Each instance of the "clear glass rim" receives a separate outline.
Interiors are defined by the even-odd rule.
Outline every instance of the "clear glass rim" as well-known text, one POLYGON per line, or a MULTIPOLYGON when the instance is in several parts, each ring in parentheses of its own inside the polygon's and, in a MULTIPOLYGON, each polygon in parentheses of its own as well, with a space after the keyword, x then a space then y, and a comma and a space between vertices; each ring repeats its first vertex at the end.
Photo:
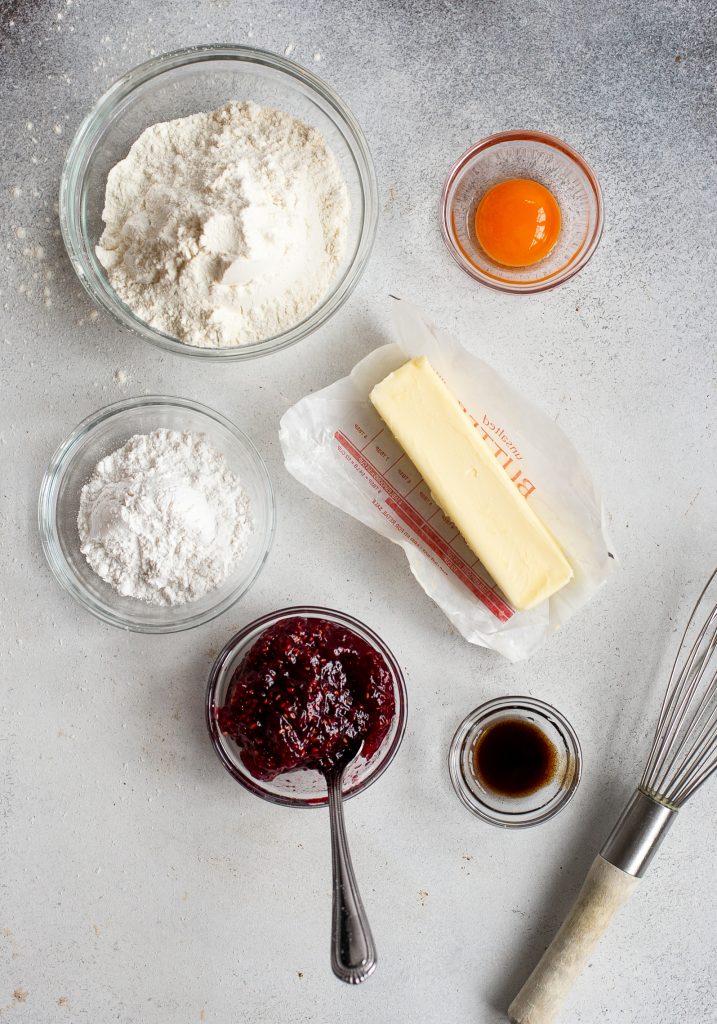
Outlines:
POLYGON ((67 253, 78 278, 96 307, 109 315, 121 326, 159 348, 192 358, 202 358, 221 362, 250 359, 285 349, 313 333, 339 309, 352 293, 365 269, 375 241, 378 219, 378 185, 373 161, 366 138, 354 115, 331 87, 311 71, 277 54, 256 47, 227 44, 210 44, 179 49, 153 58, 133 68, 115 82, 101 97, 83 120, 72 141, 65 160, 60 184, 59 205, 60 226, 67 253), (168 71, 217 59, 230 60, 267 67, 280 72, 316 93, 336 115, 336 125, 346 139, 355 164, 362 194, 361 224, 358 243, 352 262, 317 308, 302 321, 285 331, 262 341, 230 348, 203 348, 186 344, 140 320, 119 297, 87 257, 79 204, 90 151, 112 112, 138 87, 168 71))
POLYGON ((132 632, 155 634, 179 632, 197 627, 213 620, 233 606, 252 586, 267 560, 273 541, 276 523, 276 505, 272 484, 262 457, 249 437, 228 419, 214 409, 195 401, 178 397, 159 395, 150 395, 125 399, 102 408, 87 416, 56 449, 44 474, 40 489, 38 503, 38 526, 43 550, 48 564, 55 578, 79 603, 96 617, 109 624, 132 632), (64 471, 73 458, 79 444, 102 423, 120 413, 152 405, 191 410, 207 416, 228 430, 250 454, 265 490, 270 519, 267 525, 264 551, 251 576, 234 589, 219 603, 193 615, 169 623, 146 623, 130 619, 98 604, 87 591, 66 560, 58 540, 57 517, 57 490, 64 471))
POLYGON ((533 294, 550 290, 567 281, 585 267, 594 254, 600 241, 604 225, 604 205, 601 187, 593 169, 574 149, 562 140, 547 133, 528 130, 511 130, 493 134, 477 142, 462 154, 450 170, 443 186, 440 205, 441 235, 452 259, 471 278, 492 289, 513 294, 533 294), (541 143, 558 150, 573 161, 584 173, 592 191, 596 207, 596 222, 591 235, 580 254, 552 277, 525 283, 504 281, 485 274, 466 258, 454 241, 451 225, 451 192, 455 181, 468 164, 487 149, 506 141, 532 141, 541 143))
POLYGON ((326 619, 348 627, 369 640, 378 652, 385 658, 393 677, 397 694, 396 709, 397 726, 393 739, 385 754, 353 789, 343 792, 345 801, 364 791, 380 778, 393 761, 404 739, 407 717, 407 691, 403 673, 393 653, 381 638, 367 625, 349 614, 333 609, 317 606, 291 606, 268 613, 247 624, 229 639, 213 663, 207 686, 205 706, 206 725, 213 747, 219 759, 232 778, 253 794, 274 804, 299 808, 311 808, 328 806, 328 796, 319 796, 311 800, 299 800, 267 791, 261 781, 239 771, 225 751, 215 712, 215 695, 226 663, 255 631, 268 627, 281 619, 296 616, 326 619))
POLYGON ((485 702, 468 714, 458 727, 451 742, 448 758, 449 773, 453 787, 462 804, 474 815, 494 826, 512 829, 532 827, 553 818, 571 801, 579 785, 582 773, 582 750, 576 733, 566 717, 553 706, 536 698, 517 695, 498 698, 485 702), (465 744, 481 723, 499 711, 526 711, 549 722, 557 729, 573 761, 573 773, 569 786, 544 809, 540 808, 532 816, 527 811, 517 812, 514 818, 507 812, 495 812, 477 800, 464 778, 461 765, 465 744))

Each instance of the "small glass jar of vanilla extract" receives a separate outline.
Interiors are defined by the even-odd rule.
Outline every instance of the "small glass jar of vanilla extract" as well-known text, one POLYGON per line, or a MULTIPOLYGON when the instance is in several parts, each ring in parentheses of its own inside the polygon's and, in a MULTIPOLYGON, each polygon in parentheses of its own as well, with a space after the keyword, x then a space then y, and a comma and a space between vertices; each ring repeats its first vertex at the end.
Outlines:
POLYGON ((449 767, 452 783, 461 801, 472 813, 494 825, 507 828, 529 827, 547 821, 565 807, 575 793, 581 777, 582 757, 579 741, 570 723, 552 706, 530 697, 505 697, 487 702, 469 714, 456 731, 449 753, 449 767))

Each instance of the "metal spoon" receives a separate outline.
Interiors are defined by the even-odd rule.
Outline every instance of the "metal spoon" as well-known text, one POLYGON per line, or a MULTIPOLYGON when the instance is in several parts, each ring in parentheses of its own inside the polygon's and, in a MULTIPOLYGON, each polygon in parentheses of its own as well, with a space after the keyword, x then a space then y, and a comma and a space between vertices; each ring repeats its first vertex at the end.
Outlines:
POLYGON ((333 972, 339 979, 349 984, 358 984, 366 980, 375 970, 377 959, 376 949, 353 870, 344 823, 342 782, 345 770, 358 753, 362 740, 347 748, 341 761, 324 772, 328 790, 331 833, 333 881, 332 916, 331 963, 333 972))

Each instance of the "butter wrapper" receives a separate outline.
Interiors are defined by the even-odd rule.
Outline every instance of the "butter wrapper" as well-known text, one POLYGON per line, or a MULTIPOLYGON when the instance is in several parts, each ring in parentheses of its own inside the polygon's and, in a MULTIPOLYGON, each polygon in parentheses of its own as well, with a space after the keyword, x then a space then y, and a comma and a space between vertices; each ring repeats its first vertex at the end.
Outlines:
POLYGON ((597 591, 616 566, 600 497, 580 457, 559 427, 545 414, 519 394, 488 365, 434 325, 408 302, 393 300, 393 317, 398 341, 375 350, 355 366, 350 375, 319 392, 307 396, 286 412, 280 423, 280 440, 287 470, 306 487, 403 548, 413 575, 468 642, 495 650, 515 662, 528 657, 597 591), (574 572, 574 578, 556 594, 529 611, 514 611, 453 525, 434 502, 427 486, 372 406, 367 396, 377 383, 408 360, 424 354, 467 411, 502 467, 558 542, 574 572))

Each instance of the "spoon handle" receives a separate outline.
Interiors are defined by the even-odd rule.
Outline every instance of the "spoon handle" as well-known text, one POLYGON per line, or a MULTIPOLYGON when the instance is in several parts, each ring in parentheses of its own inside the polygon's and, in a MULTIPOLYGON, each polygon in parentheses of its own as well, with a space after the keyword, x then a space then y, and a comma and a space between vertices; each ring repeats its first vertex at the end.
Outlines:
POLYGON ((343 772, 333 772, 328 779, 328 787, 332 850, 333 887, 331 964, 334 974, 341 980, 349 984, 359 984, 368 978, 375 968, 377 960, 376 949, 353 870, 344 823, 342 787, 343 772))

